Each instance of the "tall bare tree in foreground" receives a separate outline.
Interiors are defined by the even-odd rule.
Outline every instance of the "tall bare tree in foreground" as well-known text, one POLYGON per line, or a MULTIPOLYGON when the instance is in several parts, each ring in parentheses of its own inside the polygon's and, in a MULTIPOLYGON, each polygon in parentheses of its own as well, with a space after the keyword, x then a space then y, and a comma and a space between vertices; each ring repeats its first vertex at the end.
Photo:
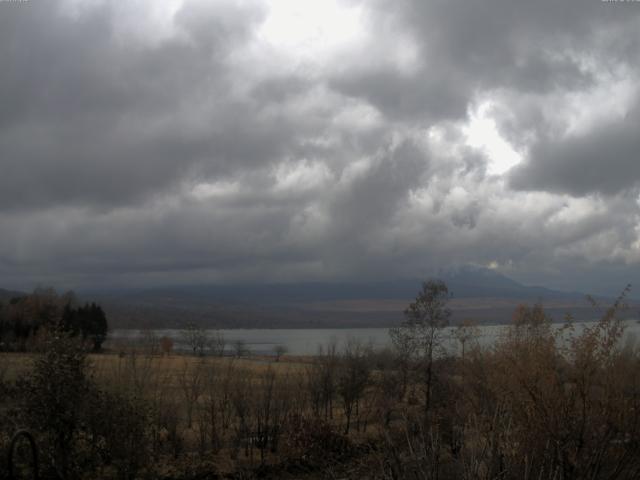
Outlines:
POLYGON ((431 280, 423 283, 422 288, 415 299, 404 312, 405 319, 401 326, 390 330, 390 335, 395 348, 407 355, 415 355, 421 366, 423 377, 425 400, 425 412, 429 411, 431 403, 433 380, 433 363, 436 350, 442 345, 442 331, 449 323, 451 312, 447 305, 450 296, 448 288, 444 282, 437 280, 431 280))
POLYGON ((354 412, 358 420, 358 428, 359 426, 360 403, 370 380, 371 368, 369 354, 369 350, 357 341, 352 339, 346 343, 344 354, 341 357, 340 365, 337 374, 337 391, 342 403, 343 411, 346 419, 345 430, 345 434, 349 433, 354 412))

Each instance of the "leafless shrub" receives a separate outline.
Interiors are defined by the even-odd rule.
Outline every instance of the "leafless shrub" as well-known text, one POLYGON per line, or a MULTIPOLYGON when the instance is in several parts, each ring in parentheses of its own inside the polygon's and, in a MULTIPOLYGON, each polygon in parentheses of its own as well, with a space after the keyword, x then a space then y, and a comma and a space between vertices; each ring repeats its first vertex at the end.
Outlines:
POLYGON ((275 361, 278 362, 282 356, 288 353, 288 348, 284 345, 276 345, 273 350, 275 357, 275 361))
POLYGON ((140 340, 139 340, 142 351, 145 355, 150 356, 155 356, 159 354, 161 346, 160 341, 155 331, 150 329, 143 329, 145 330, 140 330, 139 334, 140 340))
POLYGON ((233 350, 235 357, 240 358, 244 356, 249 354, 249 350, 246 345, 246 343, 243 339, 239 339, 234 342, 233 346, 233 350))
POLYGON ((325 420, 333 417, 333 402, 336 394, 337 384, 337 373, 339 362, 336 343, 332 342, 326 348, 320 347, 314 363, 307 368, 306 376, 307 380, 307 389, 314 413, 318 417, 323 415, 325 420))
POLYGON ((254 444, 251 433, 253 429, 254 413, 253 409, 251 381, 249 372, 243 371, 233 379, 230 399, 233 407, 234 419, 233 423, 234 435, 232 446, 232 458, 236 458, 241 447, 244 447, 245 453, 245 457, 252 457, 254 444))
POLYGON ((332 425, 323 419, 312 417, 292 417, 289 432, 286 438, 286 450, 291 458, 296 459, 302 458, 312 469, 321 468, 343 461, 350 457, 354 451, 354 446, 347 436, 343 435, 332 425))
POLYGON ((235 365, 232 358, 224 363, 210 362, 204 366, 205 370, 203 376, 203 396, 201 404, 200 423, 200 430, 207 429, 206 435, 201 431, 201 441, 207 439, 210 443, 212 450, 217 453, 223 446, 227 432, 230 428, 233 411, 231 400, 232 396, 232 383, 235 377, 235 365))
POLYGON ((338 369, 337 388, 338 393, 342 402, 343 410, 346 419, 345 426, 345 434, 349 433, 354 412, 359 419, 360 402, 369 383, 370 373, 370 367, 367 349, 360 342, 351 339, 347 344, 338 369))
POLYGON ((180 426, 179 405, 177 402, 168 399, 155 406, 153 413, 153 424, 159 428, 155 438, 156 442, 154 450, 158 453, 164 453, 167 449, 176 460, 184 450, 185 446, 185 442, 182 430, 180 426))
POLYGON ((211 341, 207 330, 193 323, 188 323, 182 331, 181 333, 183 341, 190 349, 193 355, 203 356, 209 347, 211 341))
POLYGON ((184 358, 177 378, 186 412, 186 421, 188 429, 192 427, 193 417, 194 411, 197 404, 204 391, 205 374, 204 369, 204 365, 201 361, 193 362, 188 358, 184 358))
POLYGON ((86 418, 87 437, 90 442, 93 460, 100 459, 96 466, 111 466, 115 468, 118 479, 128 480, 134 478, 150 462, 151 447, 149 406, 143 401, 134 397, 130 397, 106 392, 96 391, 91 397, 88 405, 90 414, 86 418))
POLYGON ((226 347, 226 340, 223 333, 219 330, 215 330, 209 337, 209 348, 212 354, 215 356, 221 357, 225 355, 226 347))

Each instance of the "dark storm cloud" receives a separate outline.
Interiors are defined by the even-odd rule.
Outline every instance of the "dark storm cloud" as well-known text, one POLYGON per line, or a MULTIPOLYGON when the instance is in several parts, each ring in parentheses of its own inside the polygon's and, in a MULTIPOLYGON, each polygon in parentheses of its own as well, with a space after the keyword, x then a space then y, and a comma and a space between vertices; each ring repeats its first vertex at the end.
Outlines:
POLYGON ((636 104, 633 110, 622 118, 603 122, 584 132, 559 138, 545 139, 535 144, 529 156, 529 161, 515 169, 511 175, 511 184, 518 189, 541 190, 579 195, 587 195, 592 193, 613 194, 638 186, 640 178, 640 104, 636 104))
POLYGON ((640 113, 625 98, 637 98, 637 56, 640 9, 635 4, 572 1, 514 2, 495 0, 468 2, 402 0, 396 3, 351 1, 344 4, 360 10, 362 34, 331 49, 312 36, 293 47, 274 44, 261 30, 271 11, 268 1, 186 0, 160 25, 149 12, 163 2, 33 1, 0 5, 0 283, 26 284, 40 279, 71 284, 192 281, 265 281, 423 275, 428 270, 453 264, 496 265, 514 275, 559 278, 552 265, 572 266, 583 278, 591 265, 613 278, 640 263, 636 239, 640 213, 636 198, 640 169, 637 159, 640 113), (483 104, 500 133, 522 155, 522 162, 505 175, 495 173, 496 155, 467 141, 469 122, 483 104))
POLYGON ((0 77, 0 101, 4 107, 0 114, 0 154, 3 159, 3 174, 0 178, 0 209, 41 207, 60 203, 109 205, 136 202, 170 187, 195 168, 209 174, 227 173, 246 165, 269 161, 284 149, 282 143, 287 134, 287 124, 274 125, 272 119, 261 117, 248 100, 228 99, 228 91, 233 83, 225 64, 230 49, 247 41, 258 16, 239 8, 221 11, 196 2, 186 5, 176 14, 176 23, 187 34, 187 38, 172 38, 152 46, 119 42, 115 37, 114 14, 108 3, 89 9, 78 18, 65 15, 57 2, 35 2, 27 8, 2 8, 9 14, 0 18, 0 53, 5 74, 0 77), (238 130, 245 131, 241 143, 236 138, 238 130))
POLYGON ((408 75, 398 72, 390 71, 385 68, 379 67, 363 72, 350 72, 333 80, 332 86, 339 91, 347 95, 362 98, 374 105, 389 117, 400 120, 422 120, 429 123, 435 119, 450 118, 459 118, 465 115, 467 106, 469 92, 457 82, 454 72, 421 70, 408 75))
POLYGON ((372 226, 387 226, 389 220, 399 208, 403 207, 411 190, 429 181, 425 176, 429 166, 425 153, 409 142, 405 142, 397 146, 386 146, 373 159, 370 166, 362 172, 354 172, 353 177, 332 201, 331 215, 336 224, 346 225, 343 232, 345 237, 356 235, 360 232, 368 233, 372 226))

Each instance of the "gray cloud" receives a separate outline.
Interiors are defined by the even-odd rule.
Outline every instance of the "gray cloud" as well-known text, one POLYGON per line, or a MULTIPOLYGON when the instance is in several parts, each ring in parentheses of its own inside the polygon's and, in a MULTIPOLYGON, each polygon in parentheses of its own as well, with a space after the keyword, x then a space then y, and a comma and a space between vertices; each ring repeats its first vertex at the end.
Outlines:
POLYGON ((511 184, 518 189, 533 189, 577 195, 587 195, 592 193, 613 194, 637 186, 640 181, 640 139, 638 135, 640 128, 640 104, 636 104, 634 108, 624 117, 594 125, 591 129, 579 134, 547 139, 537 142, 530 153, 528 162, 515 169, 511 175, 511 184))
MULTIPOLYGON (((449 2, 407 0, 395 3, 393 14, 382 1, 373 22, 376 31, 387 32, 387 39, 399 49, 408 49, 399 39, 408 35, 419 55, 408 74, 379 61, 387 51, 376 49, 370 52, 371 65, 352 71, 341 72, 334 80, 335 87, 347 94, 365 98, 389 115, 415 117, 429 120, 464 116, 469 102, 477 92, 485 89, 514 88, 521 92, 546 92, 550 90, 586 88, 594 81, 593 73, 581 60, 581 55, 599 55, 612 59, 623 49, 618 40, 606 38, 611 29, 629 32, 627 45, 638 40, 631 30, 637 26, 638 16, 626 9, 607 8, 599 3, 559 2, 549 1, 528 5, 500 0, 495 0, 453 5, 449 2)), ((624 61, 632 61, 628 51, 624 61)))
POLYGON ((36 1, 0 4, 0 284, 21 286, 43 281, 71 286, 192 281, 282 281, 386 276, 415 277, 449 264, 491 264, 518 278, 566 287, 569 278, 605 290, 598 272, 612 279, 638 276, 640 208, 637 201, 639 173, 637 132, 640 126, 636 57, 640 9, 631 4, 568 1, 521 4, 499 0, 465 3, 409 0, 394 3, 393 11, 381 2, 344 2, 345 8, 361 9, 361 36, 331 49, 313 37, 292 48, 271 43, 261 30, 270 15, 269 3, 187 0, 161 23, 152 21, 155 2, 118 2, 36 1), (492 174, 497 154, 467 141, 469 121, 482 108, 523 160, 503 176, 492 174))
POLYGON ((249 100, 229 98, 228 92, 234 80, 229 74, 226 56, 250 37, 251 27, 258 19, 241 9, 216 9, 204 3, 193 2, 184 6, 176 15, 176 22, 188 38, 172 38, 153 46, 131 44, 115 39, 115 15, 109 2, 88 10, 78 18, 63 15, 56 2, 34 2, 27 8, 5 8, 10 14, 3 17, 1 54, 6 75, 2 81, 2 103, 9 105, 2 112, 1 150, 4 174, 0 180, 0 198, 3 208, 39 207, 60 202, 75 204, 119 204, 138 201, 169 187, 193 168, 212 174, 231 172, 243 164, 269 160, 284 150, 280 140, 287 135, 287 124, 275 125, 271 118, 260 117, 249 100), (239 130, 245 131, 241 143, 235 137, 239 130))

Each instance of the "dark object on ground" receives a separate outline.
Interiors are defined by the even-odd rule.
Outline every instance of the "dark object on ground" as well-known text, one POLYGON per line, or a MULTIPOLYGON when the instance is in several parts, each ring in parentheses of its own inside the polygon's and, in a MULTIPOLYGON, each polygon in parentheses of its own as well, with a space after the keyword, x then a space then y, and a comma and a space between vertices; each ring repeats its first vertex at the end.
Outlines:
POLYGON ((15 479, 14 472, 14 453, 21 437, 26 438, 30 447, 33 475, 34 480, 38 480, 38 453, 35 441, 32 435, 27 430, 19 430, 13 437, 10 444, 8 455, 8 467, 9 479, 11 480, 15 479))

